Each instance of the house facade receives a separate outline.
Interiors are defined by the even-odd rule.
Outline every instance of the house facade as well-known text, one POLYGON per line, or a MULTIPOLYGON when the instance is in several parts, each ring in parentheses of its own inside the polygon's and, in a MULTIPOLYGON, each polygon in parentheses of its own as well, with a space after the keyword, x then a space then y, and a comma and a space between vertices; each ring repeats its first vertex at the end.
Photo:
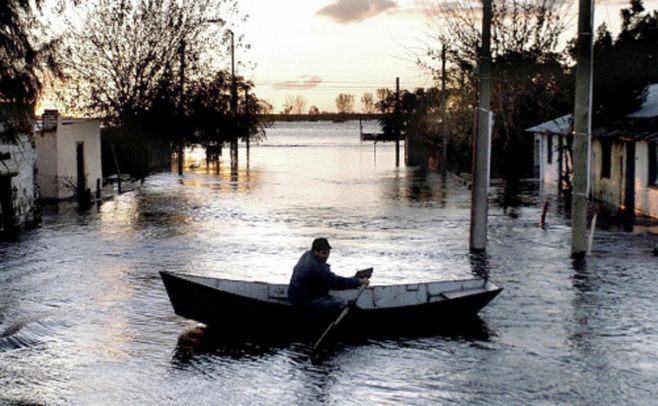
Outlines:
POLYGON ((100 121, 90 119, 68 119, 60 117, 55 110, 46 110, 35 135, 38 174, 36 178, 39 189, 40 198, 46 200, 60 200, 73 198, 79 193, 95 193, 102 185, 100 121))
POLYGON ((38 220, 36 207, 37 191, 35 180, 36 160, 36 154, 33 139, 31 134, 18 135, 14 141, 0 141, 0 234, 10 234, 20 227, 34 223, 38 220))
MULTIPOLYGON (((593 129, 590 154, 590 193, 593 198, 612 208, 623 210, 631 206, 634 213, 651 217, 658 218, 658 163, 656 158, 658 154, 658 85, 651 85, 649 89, 647 100, 640 110, 611 125, 593 129)), ((571 114, 538 125, 527 130, 534 134, 536 171, 543 185, 558 190, 569 189, 572 164, 567 145, 570 141, 572 126, 571 114)))

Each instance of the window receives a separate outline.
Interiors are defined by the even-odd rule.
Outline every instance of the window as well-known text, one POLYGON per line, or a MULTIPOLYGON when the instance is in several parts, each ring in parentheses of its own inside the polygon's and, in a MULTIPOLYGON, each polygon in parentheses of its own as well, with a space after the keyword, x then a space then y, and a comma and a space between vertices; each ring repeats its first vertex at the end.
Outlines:
POLYGON ((652 141, 648 143, 648 186, 658 185, 658 160, 657 162, 658 144, 652 141))
POLYGON ((608 139, 601 139, 601 177, 610 179, 611 169, 611 160, 612 144, 612 140, 608 139))
POLYGON ((552 160, 553 150, 553 136, 551 135, 547 135, 546 139, 547 143, 547 162, 548 164, 552 164, 553 158, 552 160))

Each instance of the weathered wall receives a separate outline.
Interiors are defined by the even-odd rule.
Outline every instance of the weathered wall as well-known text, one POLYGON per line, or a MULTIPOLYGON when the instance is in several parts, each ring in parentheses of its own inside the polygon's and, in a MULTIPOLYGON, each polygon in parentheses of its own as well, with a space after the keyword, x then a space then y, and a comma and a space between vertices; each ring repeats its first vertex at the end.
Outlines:
POLYGON ((77 183, 77 162, 76 149, 79 142, 84 143, 84 161, 86 185, 92 192, 96 192, 97 179, 102 179, 100 129, 100 123, 95 120, 72 120, 59 118, 57 130, 36 135, 36 144, 38 155, 38 165, 39 171, 37 179, 42 199, 67 199, 75 196, 77 183))
POLYGON ((658 219, 658 185, 649 185, 649 154, 648 150, 649 144, 646 142, 638 142, 636 145, 636 170, 635 185, 635 199, 636 211, 658 219))
POLYGON ((99 121, 93 120, 62 120, 58 123, 57 136, 57 156, 58 174, 60 182, 64 182, 64 187, 60 186, 58 197, 61 199, 73 197, 75 194, 75 186, 77 183, 77 170, 76 147, 79 142, 84 143, 84 161, 86 184, 88 188, 95 192, 98 178, 102 180, 101 157, 100 126, 99 121))
POLYGON ((554 185, 558 184, 559 169, 558 158, 559 154, 558 149, 559 136, 550 134, 546 135, 535 134, 535 137, 539 139, 539 142, 534 145, 539 145, 540 150, 538 154, 535 155, 539 157, 541 163, 539 166, 540 174, 540 178, 546 183, 554 185), (549 148, 552 150, 552 159, 551 163, 548 162, 549 148), (552 143, 547 142, 549 137, 552 139, 552 143))
POLYGON ((33 223, 38 219, 36 207, 36 188, 35 179, 36 151, 31 135, 19 136, 16 144, 8 143, 0 143, 0 153, 11 153, 11 159, 4 161, 0 161, 0 175, 5 175, 10 172, 18 174, 11 177, 12 199, 13 197, 14 222, 17 227, 19 227, 33 223))
POLYGON ((34 136, 36 145, 37 157, 37 184, 39 188, 39 198, 52 199, 57 198, 59 191, 59 186, 57 170, 57 151, 56 132, 50 132, 38 133, 34 136))
POLYGON ((593 198, 605 203, 612 207, 619 208, 623 207, 624 203, 625 177, 625 155, 626 151, 623 143, 616 142, 612 143, 611 156, 610 178, 604 178, 601 176, 602 170, 602 145, 599 139, 593 139, 591 147, 592 154, 591 159, 591 192, 593 198))

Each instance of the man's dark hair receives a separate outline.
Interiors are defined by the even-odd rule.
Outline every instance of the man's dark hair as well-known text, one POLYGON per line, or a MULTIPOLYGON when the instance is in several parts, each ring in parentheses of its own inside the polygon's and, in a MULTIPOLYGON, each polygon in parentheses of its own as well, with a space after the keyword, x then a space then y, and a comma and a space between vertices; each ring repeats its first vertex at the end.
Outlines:
POLYGON ((312 251, 320 251, 329 250, 332 248, 326 238, 320 237, 322 238, 317 238, 313 241, 312 246, 312 251))

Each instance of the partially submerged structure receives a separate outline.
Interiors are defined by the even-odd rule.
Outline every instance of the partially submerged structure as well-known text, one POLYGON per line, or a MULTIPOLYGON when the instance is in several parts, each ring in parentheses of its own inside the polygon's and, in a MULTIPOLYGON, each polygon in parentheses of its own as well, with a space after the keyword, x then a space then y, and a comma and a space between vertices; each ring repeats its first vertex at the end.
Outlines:
MULTIPOLYGON (((647 98, 641 109, 611 124, 593 129, 590 160, 590 193, 593 198, 604 203, 611 208, 616 208, 627 212, 658 218, 658 84, 649 86, 647 98)), ((572 115, 566 115, 525 130, 534 134, 535 140, 535 171, 543 185, 552 186, 560 190, 570 189, 570 185, 572 163, 569 146, 571 142, 572 124, 572 115)))
POLYGON ((98 193, 102 184, 100 121, 91 119, 69 119, 63 118, 54 110, 46 110, 37 126, 35 137, 38 170, 37 181, 39 188, 40 198, 47 200, 62 200, 77 197, 87 196, 93 192, 98 193))

